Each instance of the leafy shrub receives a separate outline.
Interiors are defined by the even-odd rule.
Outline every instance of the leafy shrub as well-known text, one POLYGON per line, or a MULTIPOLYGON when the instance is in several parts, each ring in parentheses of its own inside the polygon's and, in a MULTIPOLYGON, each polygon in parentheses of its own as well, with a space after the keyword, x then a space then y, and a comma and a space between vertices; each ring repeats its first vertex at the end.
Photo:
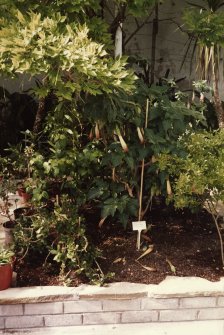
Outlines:
POLYGON ((184 149, 185 153, 182 158, 174 155, 161 155, 159 158, 159 168, 169 174, 172 181, 173 190, 173 194, 170 198, 174 203, 177 208, 182 208, 187 207, 193 210, 200 208, 204 208, 210 212, 211 214, 219 235, 221 248, 222 262, 224 267, 223 241, 222 240, 221 231, 218 222, 218 217, 224 215, 224 212, 219 209, 221 204, 223 207, 224 197, 224 139, 224 131, 222 130, 212 132, 206 132, 192 133, 188 136, 183 137, 179 142, 179 146, 184 149))
POLYGON ((84 274, 91 280, 96 282, 98 279, 104 280, 101 273, 99 273, 95 261, 100 254, 98 250, 93 247, 86 237, 84 219, 78 216, 76 206, 66 197, 62 197, 60 205, 55 205, 54 210, 44 207, 35 210, 28 216, 21 216, 16 226, 15 234, 15 246, 17 253, 24 257, 28 254, 33 252, 37 255, 45 257, 45 264, 48 260, 57 262, 61 268, 61 273, 68 281, 70 273, 84 274))

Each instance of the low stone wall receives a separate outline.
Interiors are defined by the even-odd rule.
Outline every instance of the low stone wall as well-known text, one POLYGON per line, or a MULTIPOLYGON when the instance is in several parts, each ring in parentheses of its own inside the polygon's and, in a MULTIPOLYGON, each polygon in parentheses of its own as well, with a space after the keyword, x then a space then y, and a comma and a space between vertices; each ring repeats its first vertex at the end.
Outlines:
POLYGON ((224 278, 219 282, 213 283, 200 278, 189 278, 167 277, 166 280, 158 285, 147 285, 127 283, 116 283, 108 285, 108 287, 99 287, 84 285, 77 288, 57 287, 46 287, 12 288, 4 291, 0 291, 0 330, 7 330, 24 329, 50 327, 113 324, 138 323, 183 321, 220 320, 224 319, 224 278))

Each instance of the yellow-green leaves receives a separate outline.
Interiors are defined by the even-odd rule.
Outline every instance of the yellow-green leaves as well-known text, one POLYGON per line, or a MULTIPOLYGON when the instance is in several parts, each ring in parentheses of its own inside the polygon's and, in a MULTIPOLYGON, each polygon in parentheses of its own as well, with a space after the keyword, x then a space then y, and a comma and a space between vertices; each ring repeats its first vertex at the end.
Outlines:
POLYGON ((87 26, 79 26, 75 28, 69 25, 64 23, 64 17, 58 14, 50 18, 49 17, 41 18, 42 15, 30 12, 27 16, 18 11, 13 21, 0 30, 0 72, 2 75, 10 73, 27 73, 33 75, 44 75, 47 79, 46 83, 54 90, 58 91, 57 95, 69 100, 73 99, 73 93, 83 91, 94 95, 104 93, 102 92, 111 93, 115 90, 124 90, 130 92, 134 86, 135 78, 131 71, 126 69, 126 59, 120 59, 114 60, 108 57, 103 45, 93 41, 88 37, 89 31, 87 26), (71 83, 66 88, 66 95, 63 91, 63 86, 67 83, 71 83))
POLYGON ((18 10, 17 17, 20 23, 24 24, 25 23, 25 19, 21 12, 19 11, 18 10))

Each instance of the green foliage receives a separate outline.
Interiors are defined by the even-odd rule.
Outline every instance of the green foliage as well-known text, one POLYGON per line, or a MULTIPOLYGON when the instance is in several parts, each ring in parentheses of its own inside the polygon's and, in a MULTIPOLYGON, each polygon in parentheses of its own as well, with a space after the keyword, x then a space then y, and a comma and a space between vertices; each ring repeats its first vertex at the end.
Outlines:
POLYGON ((201 4, 189 2, 189 4, 193 7, 200 8, 198 9, 205 10, 209 10, 215 12, 213 11, 218 11, 224 4, 222 0, 201 0, 201 4))
POLYGON ((224 113, 220 97, 218 81, 219 81, 220 63, 224 38, 223 40, 224 17, 224 12, 219 9, 223 6, 223 2, 219 0, 215 1, 210 1, 206 0, 207 7, 204 7, 198 4, 191 4, 193 7, 185 11, 184 18, 188 31, 191 35, 191 43, 195 38, 195 45, 194 50, 198 51, 197 60, 197 71, 200 79, 205 79, 212 82, 213 88, 213 100, 219 127, 223 128, 224 113))
MULTIPOLYGON (((18 252, 26 252, 33 250, 54 255, 54 260, 59 263, 63 271, 75 270, 77 274, 83 272, 90 278, 102 282, 106 277, 92 268, 98 253, 89 246, 83 223, 80 223, 78 213, 81 207, 87 202, 86 187, 91 181, 93 175, 99 173, 98 169, 102 153, 102 147, 98 149, 94 144, 87 142, 86 126, 89 127, 88 118, 83 120, 82 109, 83 102, 88 95, 117 95, 123 92, 131 93, 134 88, 135 78, 132 71, 126 69, 126 58, 114 60, 109 57, 105 50, 103 45, 92 41, 88 36, 89 31, 86 25, 69 24, 64 16, 55 12, 52 17, 48 17, 35 11, 24 14, 18 10, 15 16, 1 23, 0 39, 1 43, 0 52, 1 56, 0 69, 2 75, 15 76, 21 73, 33 76, 41 75, 43 85, 39 86, 34 90, 36 95, 41 98, 53 95, 52 108, 47 115, 45 128, 42 136, 43 144, 40 139, 31 138, 29 155, 27 143, 24 148, 17 153, 20 162, 24 162, 23 170, 27 170, 25 185, 28 191, 32 192, 32 200, 36 205, 43 206, 48 200, 55 202, 58 196, 61 206, 54 206, 54 211, 49 213, 42 209, 32 217, 29 226, 18 225, 15 237, 18 252), (69 198, 63 202, 63 194, 67 194, 69 198)), ((14 162, 17 150, 12 150, 14 162)))
POLYGON ((207 11, 201 11, 193 9, 189 9, 185 11, 183 18, 187 25, 188 30, 196 36, 198 37, 200 44, 210 47, 215 44, 219 45, 223 45, 224 41, 223 33, 224 25, 224 12, 220 11, 221 12, 207 11))
POLYGON ((125 59, 119 59, 115 61, 108 58, 106 52, 101 44, 95 43, 88 38, 88 29, 84 26, 73 30, 71 26, 64 24, 65 18, 58 14, 52 18, 41 18, 40 14, 31 13, 27 16, 22 15, 22 13, 18 12, 16 21, 9 26, 2 28, 0 32, 0 40, 1 44, 0 51, 1 58, 0 65, 0 70, 2 74, 15 75, 19 73, 26 73, 34 76, 39 74, 46 75, 44 88, 37 89, 36 93, 45 97, 50 90, 54 90, 59 100, 70 100, 74 99, 74 93, 78 94, 81 91, 95 95, 105 93, 111 93, 114 89, 119 90, 129 90, 133 89, 134 77, 130 70, 125 69, 126 64, 125 59))
POLYGON ((106 49, 111 49, 111 44, 112 40, 109 25, 104 18, 108 16, 103 13, 108 12, 110 16, 116 6, 118 15, 120 11, 126 13, 124 17, 131 15, 135 17, 145 16, 147 12, 153 8, 157 0, 116 0, 110 1, 106 0, 104 4, 99 0, 85 0, 75 1, 65 0, 58 1, 42 0, 38 1, 32 0, 28 2, 25 0, 0 0, 0 8, 5 15, 0 20, 0 27, 8 23, 12 23, 14 20, 14 14, 18 11, 24 14, 29 12, 33 12, 37 14, 41 14, 42 18, 52 17, 52 13, 61 15, 64 17, 65 23, 70 25, 74 28, 81 24, 81 25, 86 24, 90 30, 90 37, 99 42, 105 44, 106 49))
POLYGON ((224 149, 223 145, 224 137, 224 130, 213 132, 192 133, 188 138, 184 138, 180 141, 180 145, 184 147, 185 151, 185 156, 181 158, 181 157, 166 155, 161 155, 159 162, 160 169, 167 172, 173 180, 173 187, 174 195, 168 200, 172 200, 177 208, 183 208, 187 207, 193 210, 204 207, 211 215, 219 236, 222 265, 224 268, 224 250, 222 233, 218 221, 218 217, 223 215, 224 190, 223 186, 224 182, 224 149))
POLYGON ((7 264, 12 262, 12 257, 14 256, 14 252, 12 250, 8 249, 1 248, 0 251, 0 266, 3 265, 7 264))
POLYGON ((178 139, 185 131, 189 131, 199 125, 200 123, 205 125, 204 119, 202 113, 193 106, 190 109, 187 105, 187 97, 178 95, 179 93, 173 95, 179 98, 176 99, 170 95, 171 91, 169 86, 164 85, 164 87, 152 86, 150 90, 150 96, 152 103, 149 119, 149 128, 146 132, 146 137, 151 145, 154 155, 165 151, 175 153, 178 149, 176 143, 178 139))
POLYGON ((16 149, 12 149, 12 157, 17 169, 27 175, 29 170, 30 177, 26 179, 25 186, 32 195, 32 200, 34 205, 41 208, 29 218, 28 222, 21 222, 17 227, 15 238, 17 251, 25 253, 32 250, 44 254, 50 254, 49 258, 59 263, 63 271, 78 271, 75 273, 84 273, 91 279, 102 281, 106 278, 99 272, 91 271, 98 253, 91 248, 86 236, 83 220, 79 220, 80 214, 86 206, 98 207, 101 211, 101 224, 108 216, 121 223, 125 228, 131 219, 137 217, 139 201, 140 170, 143 158, 146 163, 143 201, 145 209, 155 193, 165 192, 167 174, 162 171, 158 173, 158 163, 153 161, 153 157, 162 152, 183 154, 177 145, 177 140, 186 129, 198 126, 198 122, 203 122, 203 115, 196 110, 186 108, 185 97, 179 94, 177 100, 169 85, 147 87, 139 83, 139 87, 131 98, 122 92, 118 95, 104 95, 103 99, 89 96, 86 104, 73 102, 65 99, 58 104, 57 100, 54 107, 48 114, 44 131, 37 142, 30 132, 26 134, 26 144, 16 155, 16 149), (149 99, 149 113, 147 127, 143 129, 145 125, 145 101, 149 99), (122 147, 120 140, 121 135, 125 139, 128 149, 127 153, 122 147), (145 141, 141 142, 137 128, 141 129, 145 141), (47 211, 45 207, 50 202, 53 208, 47 211), (92 131, 92 138, 88 137, 92 131))
POLYGON ((78 216, 76 206, 67 197, 63 197, 61 200, 60 206, 55 206, 53 211, 46 208, 40 208, 35 210, 31 216, 21 218, 16 227, 15 238, 15 247, 18 253, 22 253, 27 254, 28 251, 34 251, 38 254, 41 253, 51 258, 67 271, 72 271, 78 274, 83 272, 89 279, 93 279, 96 272, 94 262, 95 258, 99 256, 99 254, 89 243, 87 239, 83 222, 83 218, 78 216))
POLYGON ((189 131, 204 121, 202 113, 197 111, 193 105, 191 109, 186 108, 186 97, 179 95, 176 101, 173 89, 169 86, 152 86, 150 89, 141 84, 131 99, 123 94, 118 95, 103 96, 103 98, 89 97, 86 104, 74 105, 72 101, 65 101, 55 105, 54 109, 48 115, 43 135, 44 141, 31 144, 34 138, 26 138, 26 146, 16 154, 12 149, 12 159, 17 162, 17 168, 26 178, 29 170, 30 178, 26 180, 25 185, 35 203, 39 204, 67 193, 78 208, 82 208, 89 204, 100 207, 102 219, 112 216, 126 226, 131 218, 136 218, 138 211, 138 200, 140 180, 140 170, 143 158, 146 163, 143 203, 145 207, 154 194, 160 192, 166 192, 166 180, 167 176, 164 172, 158 173, 157 163, 153 161, 153 157, 163 152, 181 155, 182 151, 176 144, 178 139, 185 131, 189 131), (147 128, 143 129, 145 122, 145 103, 148 96, 150 109, 147 128), (120 136, 125 140, 128 150, 127 152, 122 148, 120 136), (138 129, 142 132, 143 144, 139 136, 138 129), (96 133, 96 125, 98 125, 98 130, 96 133))
POLYGON ((152 9, 155 4, 156 4, 157 0, 115 0, 115 3, 118 5, 123 6, 127 6, 127 9, 130 14, 136 17, 145 15, 149 9, 152 9))
POLYGON ((101 202, 102 214, 102 218, 113 216, 126 225, 129 217, 137 216, 138 197, 140 180, 140 169, 143 158, 146 162, 144 190, 144 204, 145 206, 154 194, 160 192, 166 192, 166 179, 167 175, 162 172, 158 174, 157 167, 157 163, 152 161, 152 158, 162 152, 181 155, 183 150, 177 146, 177 140, 185 131, 189 131, 193 128, 197 127, 201 124, 205 124, 203 115, 201 111, 197 111, 193 105, 191 109, 186 107, 185 97, 179 97, 177 101, 171 93, 170 86, 153 86, 149 89, 145 86, 141 84, 132 101, 125 103, 123 99, 121 105, 115 101, 116 107, 104 98, 103 104, 97 98, 91 99, 91 104, 86 106, 86 110, 89 116, 94 119, 99 121, 102 127, 100 131, 102 140, 106 144, 99 167, 104 170, 100 173, 105 176, 103 180, 98 177, 93 180, 88 196, 90 200, 96 200, 101 202), (110 132, 115 128, 114 122, 117 122, 125 139, 128 148, 128 152, 123 151, 119 140, 115 141, 114 134, 110 132), (138 136, 137 127, 143 128, 145 121, 145 102, 148 96, 149 100, 149 115, 147 128, 143 130, 144 143, 141 142, 138 136))
MULTIPOLYGON (((202 111, 197 105, 188 106, 186 96, 175 87, 174 82, 167 82, 160 86, 154 85, 150 88, 136 79, 132 71, 127 68, 127 60, 123 58, 114 59, 110 58, 103 44, 96 42, 95 37, 97 30, 103 31, 100 40, 110 44, 105 23, 89 12, 99 10, 97 0, 93 9, 93 1, 77 2, 69 5, 68 1, 56 1, 45 9, 31 1, 31 11, 27 13, 22 12, 22 6, 9 21, 2 21, 2 27, 0 31, 0 70, 3 75, 16 76, 21 73, 33 76, 41 76, 43 83, 33 90, 38 98, 51 97, 51 107, 47 113, 42 133, 37 136, 32 136, 18 153, 19 161, 28 175, 25 184, 27 189, 32 195, 33 204, 40 209, 25 223, 17 227, 16 238, 17 248, 26 252, 26 249, 43 252, 60 264, 62 271, 73 270, 91 277, 93 273, 91 269, 97 256, 90 246, 86 236, 85 227, 81 215, 87 206, 96 207, 101 211, 101 224, 108 217, 120 222, 125 226, 138 215, 141 170, 144 166, 143 215, 146 211, 153 196, 159 193, 166 193, 167 170, 158 170, 158 163, 154 157, 163 153, 181 156, 185 153, 184 148, 177 145, 178 139, 185 133, 205 123, 202 111), (88 8, 86 18, 83 8, 88 8), (51 210, 45 208, 50 202, 51 210)), ((154 5, 155 1, 115 1, 119 8, 127 6, 127 11, 137 16, 154 5)), ((16 150, 13 150, 13 160, 16 161, 16 150)), ((16 1, 17 10, 23 2, 16 1)))
POLYGON ((224 179, 224 151, 223 147, 224 133, 222 129, 213 133, 211 132, 192 133, 188 138, 184 137, 179 143, 179 146, 183 147, 185 151, 184 157, 180 157, 167 155, 161 155, 159 162, 159 166, 162 171, 167 170, 174 182, 173 184, 174 194, 173 199, 177 207, 180 208, 188 207, 193 208, 203 206, 205 199, 213 199, 214 191, 218 196, 218 200, 224 200, 224 191, 223 187, 224 179))
POLYGON ((67 15, 67 19, 82 18, 86 16, 86 12, 90 8, 97 11, 100 7, 99 5, 99 1, 95 0, 82 0, 76 1, 71 2, 70 0, 50 1, 52 0, 42 0, 38 1, 32 0, 28 2, 25 0, 0 0, 0 7, 9 15, 5 17, 12 18, 12 13, 18 10, 24 13, 31 11, 35 12, 40 13, 45 16, 49 16, 53 13, 61 12, 63 15, 67 15))

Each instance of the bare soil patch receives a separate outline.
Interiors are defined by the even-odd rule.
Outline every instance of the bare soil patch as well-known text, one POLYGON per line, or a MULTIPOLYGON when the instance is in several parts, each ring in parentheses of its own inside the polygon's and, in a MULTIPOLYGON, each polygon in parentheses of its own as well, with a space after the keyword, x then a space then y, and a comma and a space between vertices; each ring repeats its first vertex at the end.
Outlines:
MULTIPOLYGON (((195 276, 204 278, 213 281, 218 281, 224 274, 221 263, 219 242, 216 230, 211 218, 207 212, 201 212, 197 214, 192 214, 187 211, 176 211, 172 208, 168 208, 160 204, 156 206, 150 211, 146 220, 150 227, 150 229, 142 235, 140 251, 136 250, 136 232, 133 232, 129 226, 125 231, 119 224, 112 222, 106 222, 100 230, 96 222, 89 222, 89 232, 94 243, 99 247, 102 252, 102 258, 97 259, 103 273, 113 272, 114 276, 110 281, 116 282, 121 281, 150 284, 157 284, 164 280, 167 275, 188 276, 195 276), (137 260, 148 248, 154 249, 149 254, 137 260)), ((39 255, 22 261, 17 261, 15 268, 18 274, 18 286, 53 285, 61 285, 59 274, 59 270, 57 264, 53 265, 43 266, 43 259, 39 255)), ((84 276, 73 276, 71 285, 76 286, 89 281, 84 276)))

